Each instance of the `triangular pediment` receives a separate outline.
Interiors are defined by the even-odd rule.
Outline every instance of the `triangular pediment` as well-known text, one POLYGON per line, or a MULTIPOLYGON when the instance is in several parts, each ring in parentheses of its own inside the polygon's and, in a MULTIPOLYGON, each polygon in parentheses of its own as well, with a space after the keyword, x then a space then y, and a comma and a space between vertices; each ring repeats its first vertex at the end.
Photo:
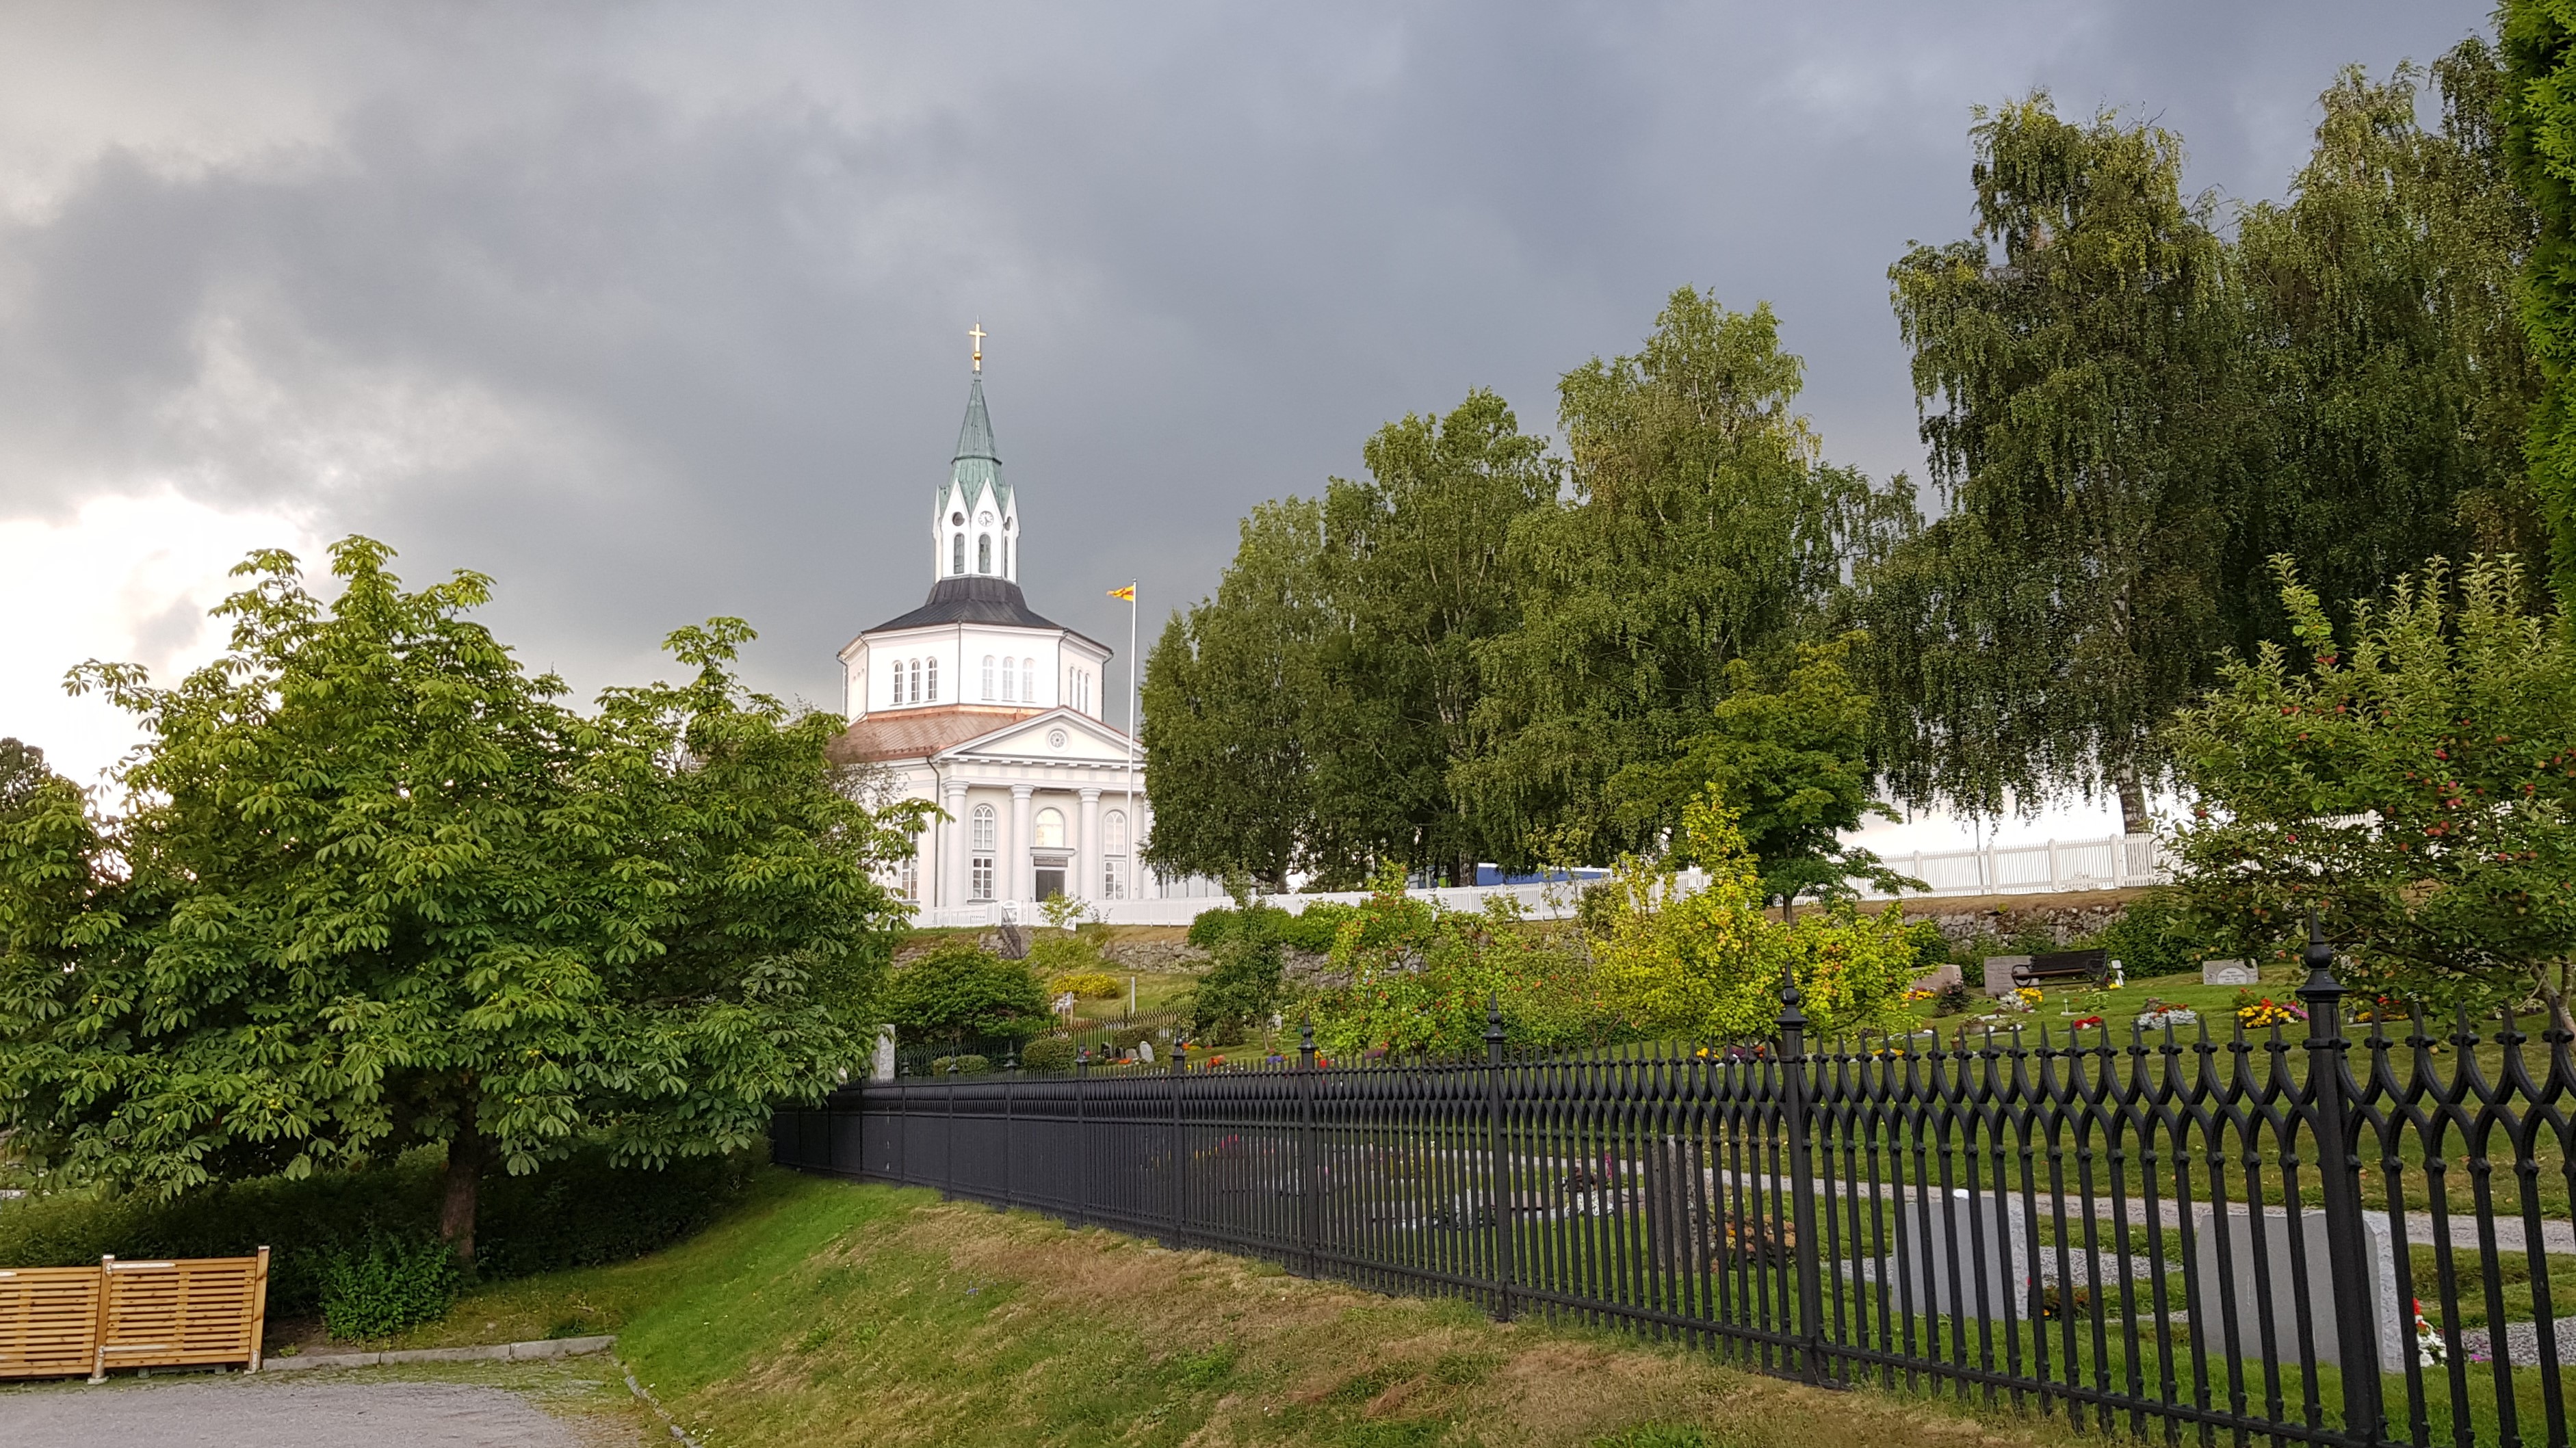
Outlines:
POLYGON ((1057 708, 1027 719, 1020 720, 941 751, 940 759, 1051 760, 1080 764, 1125 764, 1132 753, 1127 735, 1082 712, 1068 708, 1057 708))

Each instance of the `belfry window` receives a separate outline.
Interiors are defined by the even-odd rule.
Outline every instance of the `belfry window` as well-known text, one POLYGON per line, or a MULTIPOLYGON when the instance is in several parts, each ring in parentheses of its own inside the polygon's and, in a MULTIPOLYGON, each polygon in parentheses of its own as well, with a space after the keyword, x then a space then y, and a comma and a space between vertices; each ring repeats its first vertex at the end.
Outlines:
POLYGON ((922 701, 922 662, 916 659, 910 665, 910 679, 909 702, 918 703, 922 701))
POLYGON ((1014 702, 1014 677, 1010 661, 1003 660, 1000 676, 1001 702, 1014 702))
POLYGON ((982 668, 982 699, 988 703, 996 699, 995 656, 984 656, 982 668))
POLYGON ((962 533, 952 535, 951 570, 952 575, 962 575, 965 570, 965 539, 962 533))
POLYGON ((933 657, 925 661, 926 685, 926 701, 936 703, 938 699, 937 659, 933 657))
POLYGON ((905 670, 903 660, 894 660, 891 666, 891 683, 888 701, 890 705, 899 705, 903 702, 905 670))
POLYGON ((1035 658, 1023 659, 1023 693, 1025 702, 1032 704, 1037 703, 1036 672, 1037 665, 1035 658))
POLYGON ((978 574, 990 574, 992 570, 992 539, 989 534, 979 535, 977 569, 978 574))

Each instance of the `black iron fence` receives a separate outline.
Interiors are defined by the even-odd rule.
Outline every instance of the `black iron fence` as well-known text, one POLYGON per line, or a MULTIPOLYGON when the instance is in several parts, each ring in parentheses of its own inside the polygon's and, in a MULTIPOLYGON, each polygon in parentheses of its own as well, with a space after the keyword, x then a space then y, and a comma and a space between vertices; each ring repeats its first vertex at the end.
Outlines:
POLYGON ((1393 1289, 1461 1293, 1500 1315, 1542 1312, 1678 1336, 1805 1379, 1963 1393, 2171 1440, 2448 1444, 2567 1443, 2565 1365, 2576 1358, 2576 1073, 2568 1032, 2550 1025, 2346 1021, 2323 947, 2311 951, 2305 1031, 2198 1036, 2021 1033, 1810 1048, 1794 990, 1784 991, 1778 1041, 1729 1051, 1513 1059, 1495 1019, 1485 1062, 1317 1069, 1311 1047, 1287 1070, 933 1076, 854 1086, 776 1121, 775 1159, 798 1169, 914 1184, 1393 1289))

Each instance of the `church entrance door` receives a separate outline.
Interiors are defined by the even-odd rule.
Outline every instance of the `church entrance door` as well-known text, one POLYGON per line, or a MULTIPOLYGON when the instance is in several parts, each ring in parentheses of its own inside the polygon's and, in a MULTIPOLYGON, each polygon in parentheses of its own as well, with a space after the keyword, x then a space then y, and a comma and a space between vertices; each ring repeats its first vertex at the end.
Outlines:
POLYGON ((1042 901, 1062 896, 1065 892, 1066 870, 1063 864, 1038 863, 1034 869, 1034 892, 1038 900, 1042 901))

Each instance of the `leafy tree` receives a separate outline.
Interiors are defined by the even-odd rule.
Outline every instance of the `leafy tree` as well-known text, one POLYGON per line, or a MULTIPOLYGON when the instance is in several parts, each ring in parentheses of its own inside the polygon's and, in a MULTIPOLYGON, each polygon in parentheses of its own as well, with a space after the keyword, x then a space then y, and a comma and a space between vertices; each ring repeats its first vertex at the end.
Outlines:
POLYGON ((971 1038, 1028 1034, 1045 1027, 1049 1005, 1035 974, 1022 962, 1005 959, 968 941, 951 941, 893 972, 882 994, 882 1013, 906 1042, 960 1046, 971 1038))
POLYGON ((45 765, 43 752, 12 737, 0 737, 0 820, 12 819, 32 806, 40 790, 58 777, 45 765))
POLYGON ((1858 473, 1821 463, 1816 437, 1793 409, 1803 364, 1780 349, 1777 322, 1767 305, 1737 314, 1687 286, 1672 293, 1641 353, 1577 367, 1560 381, 1560 417, 1571 461, 1572 499, 1522 515, 1511 528, 1510 557, 1520 593, 1522 625, 1482 649, 1486 693, 1476 707, 1479 753, 1458 767, 1456 784, 1504 861, 1525 865, 1550 852, 1602 861, 1651 843, 1663 821, 1612 814, 1605 786, 1626 767, 1669 759, 1708 719, 1727 688, 1729 661, 1760 656, 1819 626, 1849 558, 1911 509, 1901 494, 1879 496, 1858 473))
POLYGON ((2403 64, 2382 83, 2350 67, 2322 94, 2314 151, 2286 202, 2243 209, 2229 267, 2237 330, 2238 456, 2224 502, 2228 523, 2217 579, 2228 636, 2240 652, 2287 632, 2268 559, 2285 552, 2330 606, 2376 596, 2431 555, 2545 551, 2536 503, 2526 480, 2522 449, 2539 380, 2512 304, 2535 227, 2531 211, 2507 182, 2494 102, 2503 82, 2494 51, 2472 37, 2434 64, 2442 122, 2429 130, 2416 118, 2420 70, 2403 64))
POLYGON ((1597 948, 1604 996, 1642 1028, 1712 1043, 1770 1037, 1775 1033, 1783 983, 1795 979, 1807 1018, 1818 1038, 1903 1029, 1902 994, 1919 973, 1917 937, 1896 905, 1874 914, 1859 913, 1848 902, 1783 923, 1766 916, 1755 862, 1720 791, 1711 788, 1685 810, 1684 848, 1710 875, 1706 889, 1681 896, 1675 875, 1627 861, 1619 872, 1610 931, 1597 948))
POLYGON ((2177 716, 2168 736, 2200 801, 2178 840, 2185 900, 2241 952, 2286 952, 2302 941, 2305 912, 2315 909, 2350 958, 2351 984, 2436 1007, 2479 1006, 2547 994, 2565 1023, 2571 953, 2576 953, 2576 648, 2559 620, 2525 613, 2510 560, 2478 560, 2455 583, 2438 563, 2396 587, 2381 606, 2360 605, 2340 641, 2318 595, 2282 560, 2278 578, 2296 649, 2266 642, 2251 659, 2227 665, 2220 690, 2177 716))
POLYGON ((1313 768, 1319 864, 1333 881, 1357 878, 1371 860, 1404 859, 1457 883, 1472 883, 1472 865, 1490 852, 1481 830, 1452 793, 1451 775, 1472 751, 1471 717, 1485 690, 1476 650, 1519 624, 1519 608, 1505 547, 1514 521, 1555 503, 1558 473, 1539 438, 1524 436, 1501 397, 1479 389, 1443 418, 1410 415, 1381 429, 1363 448, 1369 474, 1363 481, 1332 480, 1324 498, 1321 579, 1332 625, 1320 635, 1324 691, 1312 701, 1313 768))
POLYGON ((1220 875, 1240 869, 1280 890, 1308 847, 1314 816, 1308 709, 1321 692, 1315 645, 1326 618, 1318 562, 1322 525, 1321 504, 1294 498, 1258 506, 1242 525, 1240 546, 1214 597, 1172 618, 1144 664, 1141 743, 1154 794, 1156 822, 1146 857, 1173 871, 1220 875))
POLYGON ((217 610, 233 622, 229 656, 163 689, 132 665, 84 664, 73 687, 100 690, 143 722, 147 745, 124 773, 127 813, 101 818, 66 784, 43 785, 34 808, 0 825, 0 1117, 17 1151, 79 1180, 173 1196, 212 1181, 363 1165, 424 1142, 446 1146, 442 1236, 470 1261, 479 1182, 489 1163, 527 1174, 591 1141, 645 1164, 745 1147, 764 1137, 772 1101, 818 1097, 862 1051, 863 1004, 878 978, 898 915, 871 873, 911 838, 913 819, 875 815, 851 799, 824 758, 840 721, 740 691, 725 667, 751 631, 725 619, 671 635, 691 683, 608 691, 590 716, 563 707, 561 679, 531 674, 468 612, 489 598, 489 581, 469 572, 415 593, 401 589, 383 545, 352 537, 331 550, 342 592, 328 603, 303 589, 291 555, 260 552, 235 571, 256 579, 217 610))
POLYGON ((2496 12, 2505 78, 2496 105, 2509 174, 2537 217, 2537 234, 2522 276, 2521 317, 2545 385, 2532 418, 2528 449, 2530 479, 2549 528, 2552 582, 2561 605, 2576 597, 2576 396, 2576 245, 2576 14, 2561 0, 2502 0, 2496 12))
POLYGON ((1768 678, 1748 659, 1729 660, 1726 695, 1714 708, 1709 727, 1685 740, 1671 759, 1629 765, 1611 780, 1608 791, 1624 824, 1657 827, 1679 822, 1690 803, 1711 786, 1738 812, 1739 830, 1758 867, 1762 896, 1789 904, 1804 895, 1849 896, 1855 876, 1885 889, 1926 887, 1885 867, 1873 853, 1840 840, 1870 815, 1900 817, 1875 795, 1867 756, 1876 702, 1854 686, 1845 661, 1864 638, 1848 635, 1820 645, 1799 645, 1785 676, 1768 678))
POLYGON ((2042 94, 1976 115, 1976 235, 1944 246, 1917 245, 1889 270, 1944 515, 1865 574, 1876 687, 1901 714, 1887 747, 1895 790, 1910 801, 1942 796, 1981 814, 2065 788, 2113 790, 2132 833, 2147 829, 2146 790, 2163 771, 2152 730, 2206 678, 2202 657, 2217 621, 2215 560, 2225 532, 2215 484, 2228 434, 2224 260, 2208 201, 2181 192, 2182 139, 2154 125, 2124 125, 2108 113, 2068 123, 2042 94))

